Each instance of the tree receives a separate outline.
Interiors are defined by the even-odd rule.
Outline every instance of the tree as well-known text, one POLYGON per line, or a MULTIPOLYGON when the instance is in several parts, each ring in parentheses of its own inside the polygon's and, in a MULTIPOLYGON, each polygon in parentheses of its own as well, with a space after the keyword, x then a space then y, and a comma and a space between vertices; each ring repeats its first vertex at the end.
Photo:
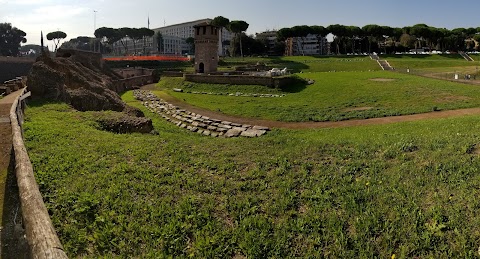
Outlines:
POLYGON ((55 51, 56 53, 59 44, 61 40, 66 38, 67 36, 67 34, 65 32, 61 31, 53 31, 55 32, 51 32, 46 35, 47 39, 48 40, 52 40, 54 43, 55 47, 55 51))
POLYGON ((113 44, 121 39, 120 32, 116 29, 111 28, 107 27, 102 27, 95 30, 94 34, 96 38, 100 39, 101 42, 110 46, 111 49, 113 49, 113 44))
POLYGON ((0 55, 5 56, 17 56, 19 53, 20 43, 26 43, 27 41, 25 37, 26 33, 18 28, 14 27, 9 23, 0 23, 0 55))
POLYGON ((221 42, 222 46, 222 52, 223 50, 223 39, 222 37, 223 33, 223 29, 228 27, 230 20, 229 19, 222 16, 216 16, 212 21, 212 25, 216 26, 220 28, 220 31, 219 42, 221 42))
POLYGON ((158 53, 162 53, 163 51, 163 36, 161 32, 160 31, 156 31, 158 32, 155 35, 155 37, 157 45, 157 49, 158 53))
POLYGON ((280 28, 282 29, 278 30, 276 34, 277 38, 277 43, 276 45, 278 49, 276 51, 286 54, 286 50, 287 46, 285 43, 285 41, 289 38, 293 37, 293 32, 291 28, 280 28), (279 49, 283 46, 283 50, 279 49))
POLYGON ((242 39, 240 36, 241 33, 246 31, 248 29, 249 25, 249 24, 244 21, 238 20, 234 20, 236 21, 231 21, 228 26, 229 30, 235 34, 235 38, 239 37, 239 38, 240 42, 240 49, 241 57, 243 58, 242 39))
POLYGON ((476 45, 477 51, 480 45, 480 34, 476 34, 475 36, 474 34, 473 40, 476 41, 476 45))
POLYGON ((146 41, 147 37, 151 37, 154 36, 155 32, 152 30, 148 28, 143 27, 141 28, 140 29, 140 34, 142 35, 143 39, 143 54, 146 55, 146 41))
POLYGON ((407 48, 411 48, 414 47, 414 44, 416 40, 416 38, 408 34, 405 33, 401 35, 400 40, 400 44, 405 48, 405 52, 407 52, 407 48))
POLYGON ((128 30, 128 34, 125 34, 133 41, 134 49, 134 54, 137 54, 136 43, 141 40, 143 39, 144 41, 144 46, 143 51, 145 55, 145 39, 146 37, 150 37, 154 35, 154 31, 150 29, 143 27, 145 28, 129 28, 128 30))
POLYGON ((431 31, 428 25, 424 24, 416 24, 410 28, 410 35, 415 36, 416 38, 415 49, 417 54, 419 48, 421 48, 423 44, 423 42, 429 41, 431 37, 430 31, 431 33, 431 31))
POLYGON ((371 47, 373 41, 378 39, 378 37, 381 33, 381 26, 374 24, 370 24, 363 27, 362 28, 362 29, 367 37, 369 44, 368 52, 372 54, 371 47))
POLYGON ((308 35, 312 33, 312 30, 310 26, 304 25, 300 25, 302 26, 295 26, 291 28, 292 32, 294 37, 301 38, 302 40, 300 45, 301 49, 302 55, 305 55, 304 50, 304 44, 308 35))
POLYGON ((324 54, 323 39, 327 36, 328 32, 328 30, 324 27, 315 25, 310 27, 311 29, 312 34, 316 35, 317 41, 317 43, 320 49, 320 53, 318 54, 322 55, 324 54))
POLYGON ((130 37, 130 35, 135 34, 134 29, 127 27, 122 27, 124 28, 117 29, 120 37, 120 41, 123 46, 125 50, 125 55, 128 55, 128 40, 130 37))
POLYGON ((356 26, 347 26, 346 29, 347 34, 350 38, 352 43, 352 53, 353 53, 357 52, 355 50, 356 41, 361 39, 361 37, 363 33, 362 29, 356 26))
POLYGON ((336 43, 337 55, 340 54, 340 46, 339 48, 340 42, 345 35, 346 37, 346 27, 343 25, 338 24, 334 24, 327 27, 328 31, 330 31, 334 36, 334 42, 336 43))
POLYGON ((194 54, 195 45, 195 41, 193 37, 190 37, 185 40, 185 41, 189 46, 189 54, 194 54))

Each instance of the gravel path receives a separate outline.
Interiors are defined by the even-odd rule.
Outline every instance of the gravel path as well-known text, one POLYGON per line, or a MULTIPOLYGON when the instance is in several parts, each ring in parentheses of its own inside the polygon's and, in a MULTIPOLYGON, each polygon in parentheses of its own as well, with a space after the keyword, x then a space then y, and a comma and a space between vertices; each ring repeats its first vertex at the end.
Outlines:
POLYGON ((1 258, 27 258, 26 253, 26 243, 23 237, 23 230, 21 226, 22 220, 18 195, 18 190, 15 175, 12 154, 12 132, 9 115, 11 107, 16 98, 20 95, 23 89, 21 89, 6 96, 0 100, 0 213, 2 217, 2 226, 0 231, 1 235, 0 244, 1 258))

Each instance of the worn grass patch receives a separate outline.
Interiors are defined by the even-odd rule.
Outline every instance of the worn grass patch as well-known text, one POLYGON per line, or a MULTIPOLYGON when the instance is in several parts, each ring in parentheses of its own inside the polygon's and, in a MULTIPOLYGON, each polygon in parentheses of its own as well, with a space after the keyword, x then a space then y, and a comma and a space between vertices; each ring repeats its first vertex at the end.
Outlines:
MULTIPOLYGON (((480 235, 479 197, 480 193, 480 158, 474 151, 480 141, 480 117, 476 116, 386 125, 337 129, 297 130, 275 130, 261 138, 217 139, 202 136, 174 127, 142 108, 154 121, 159 136, 137 134, 121 135, 96 130, 91 113, 76 112, 63 104, 33 104, 27 110, 25 138, 41 191, 57 231, 69 257, 138 257, 154 258, 177 257, 261 258, 322 257, 404 257, 476 257, 480 235)), ((130 92, 123 99, 138 107, 130 92)))

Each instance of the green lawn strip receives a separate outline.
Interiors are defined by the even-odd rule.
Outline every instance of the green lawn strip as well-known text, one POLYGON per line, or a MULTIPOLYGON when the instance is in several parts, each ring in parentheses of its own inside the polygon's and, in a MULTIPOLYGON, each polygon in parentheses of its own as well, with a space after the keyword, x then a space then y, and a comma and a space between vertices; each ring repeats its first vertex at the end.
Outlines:
POLYGON ((383 55, 379 58, 385 59, 389 62, 391 66, 397 69, 407 69, 405 68, 414 69, 438 68, 449 67, 459 67, 472 66, 479 65, 474 62, 470 62, 466 61, 463 57, 457 54, 445 55, 437 55, 383 55))
POLYGON ((341 71, 371 71, 382 70, 375 60, 371 60, 369 56, 296 56, 294 57, 286 57, 246 58, 243 59, 239 58, 224 58, 221 63, 223 67, 232 68, 236 66, 260 63, 264 63, 270 66, 280 68, 286 67, 294 72, 318 72, 341 71))
MULTIPOLYGON (((280 98, 268 98, 240 97, 179 93, 167 90, 169 94, 190 104, 215 111, 220 111, 226 114, 282 121, 334 121, 354 119, 359 119, 429 112, 435 110, 443 110, 476 107, 480 105, 480 94, 478 87, 439 80, 379 71, 373 72, 304 73, 298 75, 302 77, 315 80, 315 84, 300 88, 294 87, 290 93, 288 88, 283 89, 287 96, 280 98), (377 78, 394 79, 389 82, 380 82, 370 80, 377 78)), ((213 88, 223 87, 229 92, 242 92, 245 87, 197 85, 195 88, 199 91, 209 91, 213 88)), ((165 78, 160 81, 161 89, 170 85, 180 85, 182 80, 165 78)), ((193 82, 184 84, 195 85, 193 82)))
POLYGON ((478 62, 479 60, 480 62, 480 54, 468 54, 471 58, 478 62))
POLYGON ((475 144, 479 143, 480 117, 476 116, 376 126, 335 129, 304 130, 275 130, 260 138, 250 139, 245 138, 229 139, 205 137, 173 126, 146 110, 128 93, 122 97, 131 104, 141 108, 153 121, 159 135, 120 135, 96 130, 93 113, 74 112, 68 106, 55 104, 33 105, 28 108, 25 129, 26 142, 40 188, 57 231, 69 257, 227 257, 242 255, 253 258, 276 257, 391 257, 394 253, 399 257, 472 257, 477 254, 480 231, 479 201, 480 163, 475 144))
POLYGON ((283 94, 281 90, 258 85, 239 85, 221 84, 217 84, 195 83, 186 81, 182 78, 167 78, 163 77, 156 86, 160 89, 175 89, 173 88, 181 89, 185 92, 216 93, 223 93, 221 94, 232 93, 234 94, 238 92, 253 94, 257 93, 260 94, 283 94))

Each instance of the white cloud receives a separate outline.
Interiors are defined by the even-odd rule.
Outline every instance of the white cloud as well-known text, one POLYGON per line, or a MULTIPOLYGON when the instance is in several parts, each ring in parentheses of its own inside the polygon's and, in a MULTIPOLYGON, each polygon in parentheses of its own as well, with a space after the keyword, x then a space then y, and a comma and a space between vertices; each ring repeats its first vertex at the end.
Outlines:
MULTIPOLYGON (((27 40, 31 43, 37 43, 40 39, 39 35, 41 30, 44 32, 44 35, 49 32, 59 30, 66 32, 69 37, 68 38, 77 36, 83 32, 89 32, 88 28, 93 27, 93 24, 91 12, 88 8, 80 6, 62 4, 60 5, 43 5, 36 8, 33 8, 29 11, 21 11, 18 8, 15 13, 11 13, 6 17, 11 24, 27 33, 27 40)), ((31 0, 21 0, 27 2, 31 0)), ((48 2, 45 0, 41 2, 48 2)), ((93 35, 93 29, 89 29, 92 31, 93 35)))

